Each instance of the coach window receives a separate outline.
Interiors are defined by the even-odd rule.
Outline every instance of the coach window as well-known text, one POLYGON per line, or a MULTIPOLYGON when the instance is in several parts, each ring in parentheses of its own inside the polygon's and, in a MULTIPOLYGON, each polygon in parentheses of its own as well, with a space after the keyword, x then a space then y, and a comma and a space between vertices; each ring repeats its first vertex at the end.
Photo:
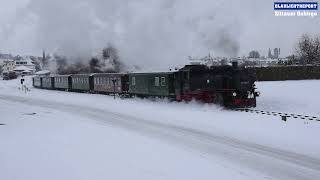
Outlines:
POLYGON ((161 86, 166 86, 166 81, 165 77, 161 77, 161 86))
POLYGON ((132 77, 132 85, 135 86, 136 84, 136 78, 134 77, 132 77))
POLYGON ((159 86, 160 82, 159 84, 159 77, 155 77, 155 86, 159 86))

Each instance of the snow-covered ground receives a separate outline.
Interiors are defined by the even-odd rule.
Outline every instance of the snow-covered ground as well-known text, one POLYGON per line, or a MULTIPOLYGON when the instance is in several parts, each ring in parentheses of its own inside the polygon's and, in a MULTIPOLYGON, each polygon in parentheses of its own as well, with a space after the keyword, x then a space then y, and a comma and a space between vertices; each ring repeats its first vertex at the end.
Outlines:
POLYGON ((257 85, 262 94, 260 98, 258 98, 258 102, 257 109, 270 110, 302 114, 320 116, 320 80, 303 80, 299 81, 289 81, 267 82, 258 82, 257 85))
MULTIPOLYGON (((148 100, 134 99, 115 99, 108 96, 36 89, 31 87, 31 79, 26 82, 32 91, 25 93, 19 90, 19 80, 5 81, 0 80, 0 124, 6 124, 0 126, 0 179, 10 180, 41 179, 140 179, 296 179, 320 179, 320 144, 317 138, 320 134, 320 122, 289 118, 287 122, 282 121, 277 117, 224 110, 217 106, 193 102, 189 104, 163 101, 153 102, 148 100)), ((320 116, 319 103, 320 81, 307 81, 260 82, 256 84, 262 94, 258 101, 257 109, 320 116)))

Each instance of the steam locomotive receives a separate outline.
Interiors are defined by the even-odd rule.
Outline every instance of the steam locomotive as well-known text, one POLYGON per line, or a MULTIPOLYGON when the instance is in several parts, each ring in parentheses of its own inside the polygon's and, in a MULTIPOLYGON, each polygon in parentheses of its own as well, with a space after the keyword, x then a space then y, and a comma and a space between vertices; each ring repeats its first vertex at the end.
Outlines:
POLYGON ((87 74, 66 75, 48 76, 39 76, 33 77, 33 86, 37 88, 62 90, 71 91, 110 94, 117 94, 124 97, 161 97, 179 101, 190 101, 194 99, 200 101, 208 103, 215 103, 227 107, 256 107, 256 97, 260 95, 256 91, 255 84, 256 78, 255 73, 252 69, 248 69, 244 67, 239 67, 237 63, 233 62, 232 66, 215 66, 209 67, 205 65, 187 65, 178 71, 147 73, 109 73, 87 74))

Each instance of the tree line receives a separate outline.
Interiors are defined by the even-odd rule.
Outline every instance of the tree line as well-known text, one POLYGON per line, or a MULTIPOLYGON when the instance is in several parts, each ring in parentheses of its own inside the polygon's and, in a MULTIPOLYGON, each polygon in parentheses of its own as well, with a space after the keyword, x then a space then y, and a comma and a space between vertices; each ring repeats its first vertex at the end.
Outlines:
MULTIPOLYGON (((319 65, 320 63, 320 35, 317 35, 303 34, 296 42, 293 54, 287 57, 288 61, 279 60, 279 65, 292 65, 296 64, 301 65, 319 65)), ((248 57, 249 58, 261 58, 260 54, 257 50, 253 50, 249 52, 248 57)))

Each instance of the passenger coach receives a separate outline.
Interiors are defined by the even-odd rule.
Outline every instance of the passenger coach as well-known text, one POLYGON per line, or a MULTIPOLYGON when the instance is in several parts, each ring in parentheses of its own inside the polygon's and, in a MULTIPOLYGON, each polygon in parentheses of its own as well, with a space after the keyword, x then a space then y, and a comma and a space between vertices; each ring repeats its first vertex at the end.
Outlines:
POLYGON ((40 88, 49 89, 54 89, 54 77, 48 76, 45 76, 41 77, 42 87, 40 88))
POLYGON ((75 75, 71 75, 72 86, 72 90, 74 91, 87 92, 91 91, 93 89, 93 85, 92 76, 91 74, 73 74, 75 75))
POLYGON ((64 90, 71 90, 72 88, 72 86, 71 75, 58 75, 54 77, 54 83, 55 87, 54 87, 55 89, 64 90))
POLYGON ((99 93, 109 94, 113 93, 120 94, 127 94, 129 89, 128 82, 128 74, 112 73, 101 73, 97 74, 93 74, 92 76, 93 78, 93 91, 99 93))
POLYGON ((174 79, 173 81, 174 76, 173 72, 159 72, 155 73, 130 73, 129 76, 129 94, 143 97, 152 96, 175 98, 174 85, 174 79))
POLYGON ((35 76, 37 77, 33 77, 33 86, 37 88, 42 88, 42 78, 39 76, 35 76))

